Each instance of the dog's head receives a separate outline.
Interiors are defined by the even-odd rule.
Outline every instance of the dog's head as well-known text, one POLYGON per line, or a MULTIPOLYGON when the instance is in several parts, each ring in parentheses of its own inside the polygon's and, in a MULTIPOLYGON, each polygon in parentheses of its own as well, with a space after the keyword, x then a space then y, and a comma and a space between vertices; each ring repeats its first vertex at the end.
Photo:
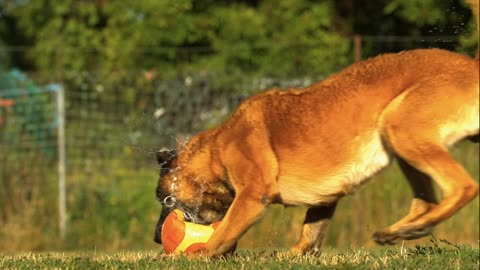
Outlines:
POLYGON ((171 211, 177 208, 186 213, 186 219, 193 222, 203 224, 209 224, 221 220, 224 216, 234 198, 234 190, 227 184, 228 182, 213 171, 211 150, 199 148, 199 144, 194 141, 190 141, 188 145, 178 152, 174 150, 158 151, 156 155, 158 163, 160 166, 160 176, 156 190, 156 198, 162 204, 162 208, 158 222, 156 226, 154 242, 161 243, 160 235, 163 224, 166 218, 171 211))

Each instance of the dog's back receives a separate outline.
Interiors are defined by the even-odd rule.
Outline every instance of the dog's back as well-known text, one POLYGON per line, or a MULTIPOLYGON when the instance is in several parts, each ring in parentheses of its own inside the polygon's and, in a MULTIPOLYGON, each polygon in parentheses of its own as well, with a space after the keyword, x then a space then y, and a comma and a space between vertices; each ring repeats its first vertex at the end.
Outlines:
POLYGON ((262 114, 257 121, 267 123, 266 127, 278 164, 278 185, 283 202, 288 204, 313 205, 332 202, 356 189, 359 184, 390 163, 392 146, 390 141, 398 129, 415 130, 412 138, 401 143, 412 144, 417 138, 424 137, 437 145, 448 146, 463 138, 479 133, 478 74, 479 62, 459 54, 437 49, 423 49, 383 55, 355 64, 335 75, 304 90, 293 89, 286 91, 271 90, 251 98, 244 102, 226 125, 225 133, 240 136, 245 134, 230 126, 241 126, 240 121, 255 121, 253 115, 262 114), (403 127, 392 126, 392 122, 401 120, 403 127))

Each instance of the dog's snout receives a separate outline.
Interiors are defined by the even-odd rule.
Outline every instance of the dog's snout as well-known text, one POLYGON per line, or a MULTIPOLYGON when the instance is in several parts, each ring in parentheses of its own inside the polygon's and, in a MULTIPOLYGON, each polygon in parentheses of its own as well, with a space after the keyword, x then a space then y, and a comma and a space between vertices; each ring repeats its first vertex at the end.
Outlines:
POLYGON ((155 228, 154 241, 155 242, 159 244, 162 244, 161 237, 162 227, 163 229, 163 224, 165 221, 168 215, 171 211, 171 209, 167 208, 163 208, 160 214, 160 216, 155 228))
POLYGON ((159 243, 157 244, 162 244, 161 238, 159 230, 160 229, 161 232, 161 227, 159 228, 157 227, 155 230, 154 238, 154 242, 159 243))

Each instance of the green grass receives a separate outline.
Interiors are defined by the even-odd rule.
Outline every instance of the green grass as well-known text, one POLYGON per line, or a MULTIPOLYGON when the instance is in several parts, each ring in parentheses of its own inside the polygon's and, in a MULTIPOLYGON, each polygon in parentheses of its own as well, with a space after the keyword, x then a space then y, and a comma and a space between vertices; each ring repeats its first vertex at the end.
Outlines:
POLYGON ((51 253, 19 253, 0 255, 0 269, 50 269, 54 268, 71 269, 463 269, 479 269, 479 247, 463 246, 457 246, 450 244, 440 246, 434 242, 433 244, 404 249, 400 246, 386 248, 364 249, 347 249, 341 250, 327 249, 320 255, 310 255, 289 257, 282 253, 258 250, 240 250, 234 255, 228 257, 216 259, 189 259, 185 257, 171 257, 158 251, 136 252, 96 253, 91 252, 51 253))

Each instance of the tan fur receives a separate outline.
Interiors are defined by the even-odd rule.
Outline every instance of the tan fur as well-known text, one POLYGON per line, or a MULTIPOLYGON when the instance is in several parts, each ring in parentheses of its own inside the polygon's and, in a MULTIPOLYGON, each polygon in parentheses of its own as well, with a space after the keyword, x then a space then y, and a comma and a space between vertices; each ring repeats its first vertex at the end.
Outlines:
MULTIPOLYGON (((271 90, 254 96, 244 101, 228 120, 220 126, 197 135, 182 150, 175 161, 178 190, 175 195, 178 200, 193 208, 200 202, 205 211, 200 211, 206 221, 218 220, 222 207, 229 207, 223 221, 207 244, 204 252, 210 256, 222 254, 231 248, 243 233, 262 216, 267 206, 272 203, 309 206, 309 210, 299 243, 291 251, 305 253, 319 248, 327 225, 340 198, 355 191, 373 175, 390 163, 393 157, 397 157, 414 194, 410 213, 398 222, 374 235, 375 240, 380 243, 391 243, 398 239, 411 239, 424 236, 429 233, 431 227, 451 216, 478 194, 478 185, 448 153, 447 147, 464 138, 479 133, 479 61, 459 54, 437 49, 422 49, 378 56, 352 65, 341 72, 305 89, 271 90), (432 180, 442 189, 444 198, 438 203, 433 193, 432 180)), ((174 173, 168 173, 159 182, 159 188, 170 194, 174 173)))

